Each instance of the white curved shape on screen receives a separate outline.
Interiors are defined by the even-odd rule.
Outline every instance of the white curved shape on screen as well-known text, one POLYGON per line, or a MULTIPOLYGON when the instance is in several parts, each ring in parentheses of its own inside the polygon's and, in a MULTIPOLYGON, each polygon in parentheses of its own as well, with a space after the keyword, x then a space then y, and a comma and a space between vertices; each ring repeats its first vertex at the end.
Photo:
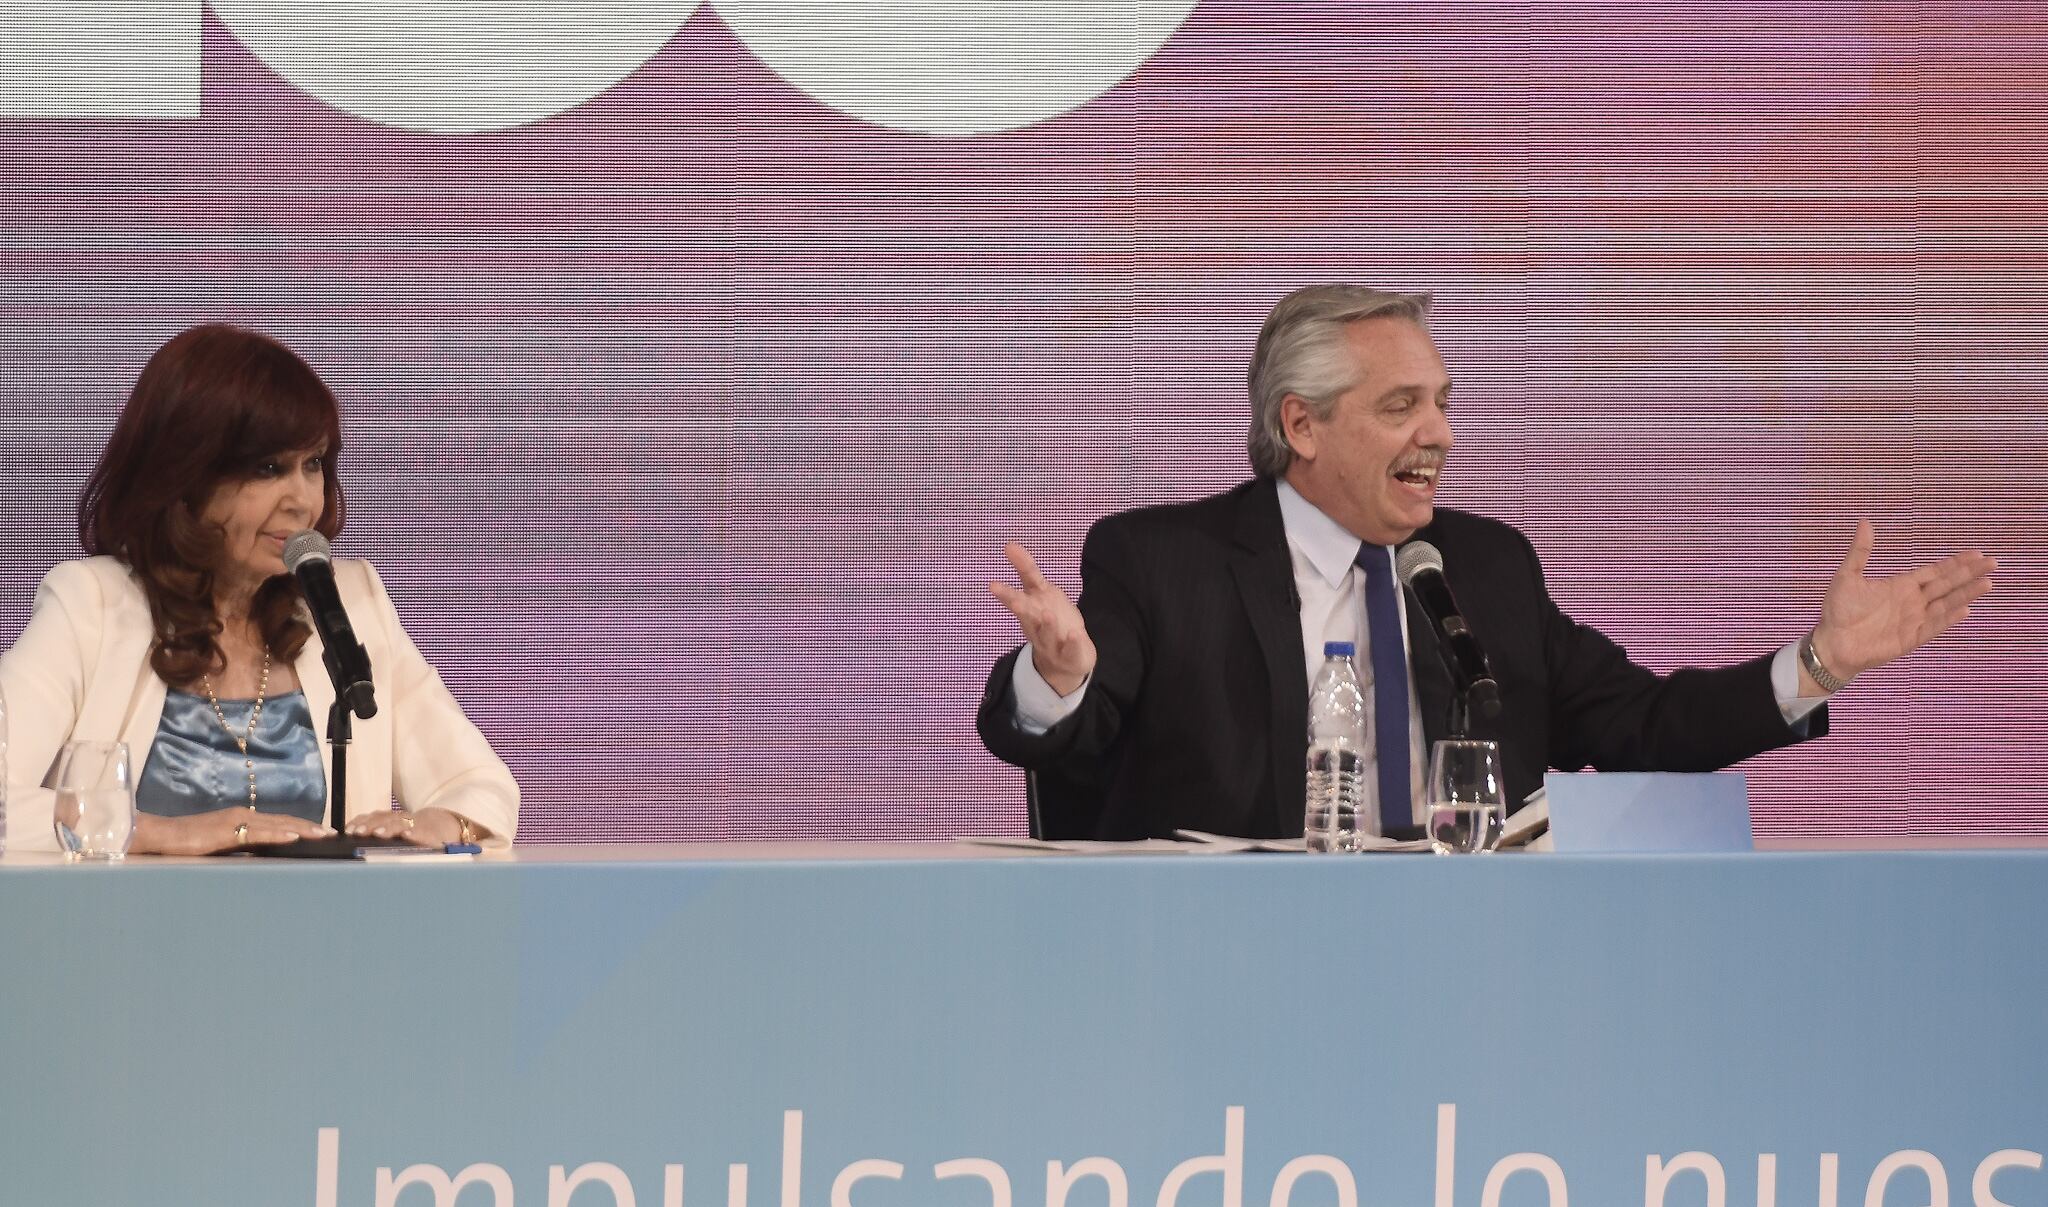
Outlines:
POLYGON ((37 2, 0 4, 0 118, 104 118, 133 116, 195 118, 200 114, 200 23, 198 6, 188 0, 103 0, 90 4, 44 0, 37 2))
MULTIPOLYGON (((753 52, 796 89, 850 116, 905 131, 962 136, 1014 129, 1060 114, 1102 94, 1154 54, 1193 11, 1194 0, 719 0, 718 13, 753 52)), ((593 98, 627 78, 670 40, 702 0, 210 0, 210 7, 247 49, 287 81, 338 110, 392 126, 441 134, 499 130, 549 118, 593 98)), ((36 0, 0 8, 0 43, 17 51, 0 55, 0 117, 119 116, 192 118, 198 115, 200 57, 198 0, 36 0)))
POLYGON ((626 78, 669 41, 702 0, 589 0, 548 3, 506 0, 210 0, 210 6, 248 50, 284 78, 323 102, 359 117, 411 130, 460 133, 505 129, 554 116, 599 95, 626 78))
POLYGON ((1105 92, 1153 55, 1184 22, 1196 0, 876 0, 852 5, 841 0, 712 0, 716 11, 745 43, 789 84, 841 112, 898 130, 960 136, 1016 129, 1067 111, 1105 92))

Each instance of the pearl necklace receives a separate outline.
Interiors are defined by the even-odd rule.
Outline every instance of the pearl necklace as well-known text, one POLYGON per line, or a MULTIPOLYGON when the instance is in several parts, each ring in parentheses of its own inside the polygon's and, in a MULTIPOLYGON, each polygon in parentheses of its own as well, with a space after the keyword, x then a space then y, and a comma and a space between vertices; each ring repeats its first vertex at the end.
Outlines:
POLYGON ((216 717, 244 757, 248 780, 248 806, 254 813, 257 803, 257 779, 252 756, 248 751, 258 724, 267 693, 267 683, 271 665, 271 655, 266 645, 264 652, 258 690, 245 733, 239 733, 227 722, 209 675, 202 674, 202 684, 216 717))

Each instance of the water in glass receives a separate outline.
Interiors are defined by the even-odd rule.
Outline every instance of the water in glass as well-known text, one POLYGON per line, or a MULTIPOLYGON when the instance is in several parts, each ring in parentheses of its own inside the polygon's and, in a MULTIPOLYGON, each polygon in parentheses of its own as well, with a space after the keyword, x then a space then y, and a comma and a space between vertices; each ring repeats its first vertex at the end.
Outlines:
POLYGON ((1493 805, 1450 801, 1431 803, 1427 816, 1427 833, 1433 849, 1442 853, 1470 853, 1490 851, 1498 844, 1504 824, 1504 809, 1493 805))

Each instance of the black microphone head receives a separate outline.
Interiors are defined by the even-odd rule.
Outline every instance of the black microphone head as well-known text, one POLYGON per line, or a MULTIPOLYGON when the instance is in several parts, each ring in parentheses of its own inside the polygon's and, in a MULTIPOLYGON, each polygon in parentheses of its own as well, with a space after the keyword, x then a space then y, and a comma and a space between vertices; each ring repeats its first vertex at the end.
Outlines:
POLYGON ((296 573, 302 564, 313 562, 331 562, 331 552, 328 540, 316 530, 306 529, 293 534, 285 543, 282 558, 288 571, 296 573))
MULTIPOLYGON (((368 720, 375 716, 377 709, 373 686, 367 682, 359 682, 350 686, 343 698, 354 713, 359 719, 368 720)), ((1499 708, 1496 701, 1495 712, 1499 708)))
POLYGON ((1426 541, 1412 541, 1398 548, 1396 555, 1396 565, 1397 577, 1404 585, 1410 583, 1417 574, 1430 571, 1442 574, 1444 561, 1441 553, 1434 545, 1426 541))
POLYGON ((1477 679, 1468 692, 1468 704, 1479 716, 1490 719, 1499 716, 1502 707, 1497 683, 1492 677, 1477 679))

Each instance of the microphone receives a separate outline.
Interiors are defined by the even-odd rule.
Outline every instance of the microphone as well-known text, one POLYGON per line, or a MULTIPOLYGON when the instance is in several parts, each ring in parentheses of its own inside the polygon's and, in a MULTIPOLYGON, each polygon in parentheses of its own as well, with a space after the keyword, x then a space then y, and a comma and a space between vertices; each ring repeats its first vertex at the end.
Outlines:
POLYGON ((1422 608, 1438 638, 1439 649, 1457 686, 1478 716, 1497 717, 1501 709, 1498 687, 1484 653, 1462 615, 1443 574, 1443 557, 1436 547, 1425 541, 1413 541, 1401 547, 1396 554, 1396 573, 1422 608))
POLYGON ((283 562, 298 582, 326 651, 323 657, 338 696, 358 718, 368 720, 377 712, 368 653, 356 637, 341 601, 334 577, 328 540, 318 532, 310 529, 298 532, 288 539, 283 550, 283 562))

